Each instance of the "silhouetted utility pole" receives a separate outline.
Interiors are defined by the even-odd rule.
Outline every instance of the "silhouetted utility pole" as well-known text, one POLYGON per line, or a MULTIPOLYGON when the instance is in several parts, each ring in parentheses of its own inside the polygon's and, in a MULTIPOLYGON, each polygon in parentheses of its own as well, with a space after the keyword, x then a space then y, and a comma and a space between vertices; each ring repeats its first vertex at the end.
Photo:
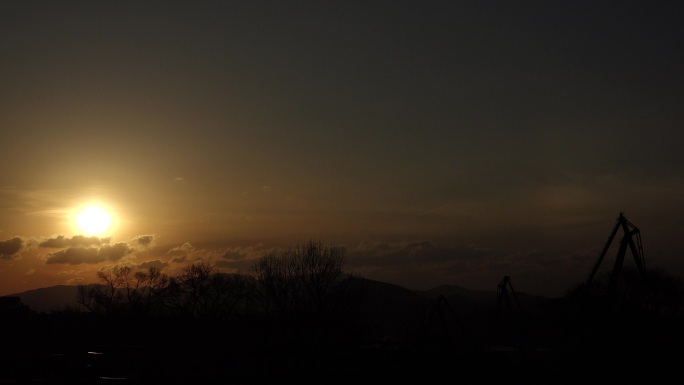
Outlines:
POLYGON ((500 314, 503 310, 502 307, 506 306, 507 313, 512 322, 516 314, 509 296, 512 296, 517 306, 517 315, 522 323, 523 327, 525 327, 525 314, 523 308, 511 283, 509 276, 504 276, 497 286, 497 307, 500 314))
POLYGON ((510 302, 509 295, 512 295, 517 305, 519 310, 522 311, 522 307, 512 286, 509 276, 504 276, 497 286, 497 304, 500 309, 504 302, 506 306, 512 313, 512 306, 510 302))
POLYGON ((601 264, 604 258, 606 253, 619 229, 622 228, 624 232, 616 258, 612 273, 610 278, 609 287, 611 287, 616 283, 622 268, 627 247, 629 247, 634 258, 640 274, 645 273, 645 264, 642 243, 639 229, 627 220, 622 213, 620 213, 617 222, 592 271, 586 283, 591 283, 601 264))
POLYGON ((424 324, 425 331, 427 332, 436 318, 438 323, 438 329, 437 331, 443 338, 441 342, 453 343, 460 339, 467 338, 466 334, 464 332, 464 326, 460 318, 453 309, 444 295, 440 295, 433 303, 427 314, 424 324))

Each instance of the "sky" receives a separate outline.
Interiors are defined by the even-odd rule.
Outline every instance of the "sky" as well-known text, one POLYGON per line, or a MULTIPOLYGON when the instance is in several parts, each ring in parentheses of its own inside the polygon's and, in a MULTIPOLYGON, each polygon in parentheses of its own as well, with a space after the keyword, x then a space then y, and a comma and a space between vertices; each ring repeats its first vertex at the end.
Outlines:
MULTIPOLYGON (((344 250, 346 272, 419 290, 450 284, 477 290, 494 290, 505 275, 518 292, 558 297, 588 277, 621 212, 641 231, 646 267, 684 276, 683 222, 684 206, 684 3, 669 1, 287 1, 5 1, 0 2, 0 296, 53 285, 96 282, 96 271, 123 264, 138 269, 156 267, 171 275, 199 259, 229 273, 250 273, 256 259, 312 240, 344 250), (102 233, 88 233, 77 225, 79 211, 93 204, 108 212, 110 224, 102 233)), ((617 239, 601 266, 610 271, 617 248, 617 239)), ((629 252, 624 267, 635 266, 629 252)))

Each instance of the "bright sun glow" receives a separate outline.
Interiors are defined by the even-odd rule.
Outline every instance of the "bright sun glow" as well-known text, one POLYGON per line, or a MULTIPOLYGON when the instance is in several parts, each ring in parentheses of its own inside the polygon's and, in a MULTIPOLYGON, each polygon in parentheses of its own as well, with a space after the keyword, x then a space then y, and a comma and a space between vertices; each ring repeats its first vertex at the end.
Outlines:
POLYGON ((79 229, 88 235, 99 235, 105 232, 109 227, 112 220, 111 215, 99 206, 90 206, 85 208, 77 215, 76 220, 79 229))

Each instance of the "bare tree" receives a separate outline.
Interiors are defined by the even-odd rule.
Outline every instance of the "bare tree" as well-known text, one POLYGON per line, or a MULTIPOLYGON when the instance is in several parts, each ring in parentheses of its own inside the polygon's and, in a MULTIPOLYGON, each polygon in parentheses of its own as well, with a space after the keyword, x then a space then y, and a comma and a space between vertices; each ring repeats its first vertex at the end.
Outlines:
POLYGON ((173 277, 170 282, 171 292, 170 297, 173 309, 177 314, 192 318, 222 320, 240 318, 247 310, 248 302, 251 297, 250 292, 251 284, 248 277, 220 273, 211 265, 202 261, 185 267, 177 277, 173 277))
POLYGON ((181 273, 176 277, 172 277, 170 285, 171 289, 171 305, 176 313, 190 317, 196 317, 200 311, 201 302, 205 301, 204 297, 208 289, 210 277, 214 271, 214 267, 202 261, 185 267, 181 273))
POLYGON ((339 248, 324 245, 320 243, 309 242, 307 245, 300 245, 297 250, 295 256, 296 261, 294 268, 296 272, 296 276, 300 278, 302 288, 304 289, 306 296, 310 299, 317 310, 321 312, 325 297, 329 294, 331 289, 339 280, 342 274, 342 267, 344 260, 343 254, 339 248))
POLYGON ((171 277, 163 273, 157 268, 152 267, 145 271, 135 271, 129 266, 116 266, 110 269, 98 271, 97 276, 100 284, 78 286, 77 301, 92 313, 107 315, 115 314, 150 315, 162 315, 167 313, 201 319, 237 319, 245 315, 249 310, 254 290, 253 277, 219 273, 210 263, 199 262, 185 267, 179 275, 171 277))
POLYGON ((273 308, 278 314, 286 316, 299 313, 312 308, 318 313, 322 311, 326 300, 335 284, 340 281, 344 259, 342 251, 337 248, 310 241, 309 243, 297 246, 280 253, 267 254, 258 260, 253 267, 258 283, 259 292, 263 307, 267 313, 273 308))
POLYGON ((92 312, 102 314, 124 313, 135 312, 141 314, 148 314, 162 305, 168 290, 169 279, 167 275, 162 273, 159 269, 152 267, 145 271, 134 272, 130 266, 114 266, 113 268, 99 271, 97 276, 101 284, 95 285, 78 285, 77 302, 92 312))
POLYGON ((255 263, 254 268, 258 284, 259 296, 263 309, 267 313, 271 313, 271 309, 281 315, 286 315, 297 308, 300 301, 301 293, 301 288, 300 283, 296 278, 294 265, 295 261, 290 251, 284 254, 269 254, 262 257, 255 263))
POLYGON ((101 285, 79 286, 77 301, 93 312, 108 314, 113 314, 119 310, 124 302, 125 295, 121 290, 125 283, 130 272, 130 268, 116 266, 111 269, 97 271, 97 277, 101 283, 101 285))
POLYGON ((147 294, 145 298, 145 304, 147 308, 155 308, 164 304, 170 280, 168 275, 163 273, 158 268, 150 267, 147 272, 146 278, 147 290, 147 294))
POLYGON ((129 310, 141 314, 162 314, 165 303, 168 298, 168 289, 170 280, 167 274, 162 273, 160 269, 151 266, 147 271, 139 271, 134 273, 132 278, 126 281, 126 290, 129 310))

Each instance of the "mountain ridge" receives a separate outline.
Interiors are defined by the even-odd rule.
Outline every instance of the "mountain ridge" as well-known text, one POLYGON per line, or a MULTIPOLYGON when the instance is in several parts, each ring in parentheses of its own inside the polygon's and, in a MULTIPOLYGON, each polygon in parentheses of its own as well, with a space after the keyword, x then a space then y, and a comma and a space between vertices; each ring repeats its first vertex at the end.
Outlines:
MULTIPOLYGON (((494 290, 473 290, 457 285, 443 284, 428 290, 413 290, 400 285, 369 279, 364 279, 372 288, 373 302, 387 303, 384 307, 388 307, 394 302, 396 306, 407 301, 407 297, 414 295, 433 301, 443 296, 451 302, 462 305, 483 306, 496 303, 498 293, 494 290)), ((77 302, 78 285, 68 285, 64 284, 32 289, 0 297, 19 297, 22 303, 27 306, 33 311, 39 313, 48 313, 65 310, 85 310, 82 305, 77 302)), ((517 297, 522 303, 533 304, 542 302, 551 298, 521 292, 516 292, 517 297)))

